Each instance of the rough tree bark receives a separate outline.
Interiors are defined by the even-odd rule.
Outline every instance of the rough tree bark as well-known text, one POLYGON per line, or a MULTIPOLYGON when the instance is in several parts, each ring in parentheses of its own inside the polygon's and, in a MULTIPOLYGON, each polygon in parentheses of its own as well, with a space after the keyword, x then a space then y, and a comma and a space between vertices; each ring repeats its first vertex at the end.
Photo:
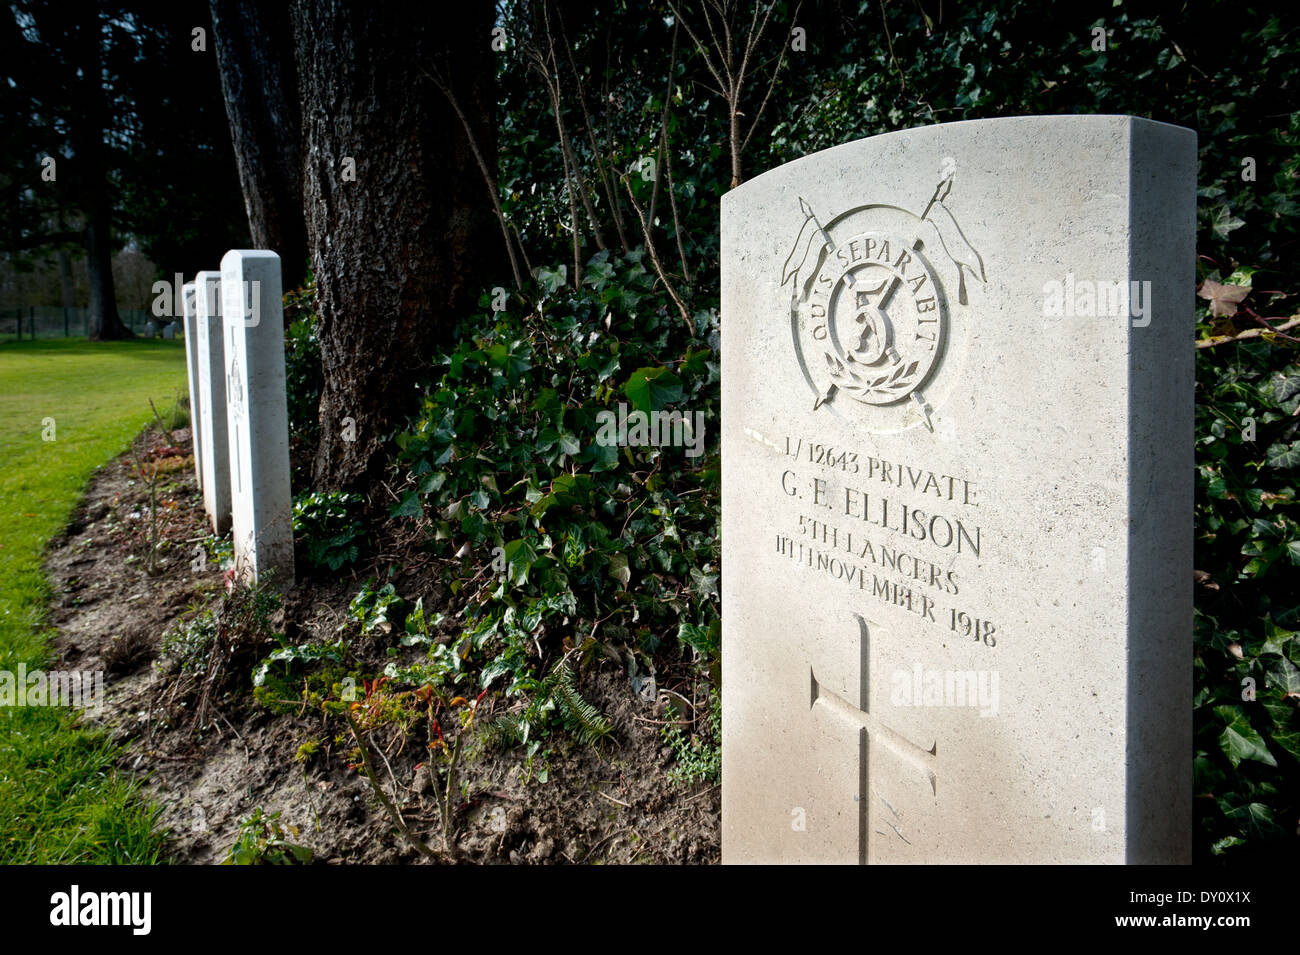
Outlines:
POLYGON ((302 169, 300 117, 292 29, 288 7, 280 3, 257 3, 252 0, 209 0, 215 52, 220 71, 223 92, 253 244, 258 248, 274 251, 281 257, 284 289, 297 288, 304 279, 308 256, 306 227, 302 209, 302 169))
POLYGON ((437 345, 448 340, 452 324, 502 268, 497 229, 463 125, 427 75, 443 76, 469 121, 479 147, 492 163, 495 151, 491 4, 400 4, 383 0, 363 5, 340 0, 296 0, 293 17, 305 156, 303 204, 316 279, 324 385, 319 411, 321 438, 313 472, 317 489, 362 489, 382 475, 386 437, 414 410, 412 381, 425 372, 437 345))

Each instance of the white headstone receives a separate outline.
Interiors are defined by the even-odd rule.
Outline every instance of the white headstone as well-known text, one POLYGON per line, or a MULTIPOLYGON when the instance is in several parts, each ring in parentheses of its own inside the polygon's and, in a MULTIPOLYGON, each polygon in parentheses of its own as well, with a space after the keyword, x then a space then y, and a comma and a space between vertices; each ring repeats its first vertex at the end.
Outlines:
POLYGON ((198 357, 199 400, 202 410, 203 479, 202 484, 205 511, 216 536, 224 535, 231 527, 231 478, 226 393, 225 337, 221 316, 221 273, 216 271, 202 271, 195 278, 196 349, 198 357))
POLYGON ((199 383, 199 364, 194 297, 194 284, 190 283, 183 286, 182 294, 184 314, 184 334, 187 362, 191 436, 197 486, 201 491, 203 487, 201 410, 199 383))
POLYGON ((1190 130, 1118 115, 993 119, 906 130, 828 149, 764 174, 725 195, 722 205, 723 713, 722 849, 724 862, 1104 863, 1190 861, 1194 290, 1196 139, 1190 130))
POLYGON ((273 570, 279 587, 293 584, 294 566, 280 260, 277 254, 266 251, 232 250, 223 257, 221 270, 230 458, 233 539, 236 575, 242 581, 255 584, 273 570))

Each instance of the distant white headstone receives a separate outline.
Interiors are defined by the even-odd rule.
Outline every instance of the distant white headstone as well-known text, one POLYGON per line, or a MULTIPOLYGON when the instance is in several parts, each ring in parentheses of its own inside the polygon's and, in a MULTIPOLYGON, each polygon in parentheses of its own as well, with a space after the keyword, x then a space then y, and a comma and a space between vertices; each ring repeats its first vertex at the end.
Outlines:
POLYGON ((200 401, 199 376, 199 363, 194 296, 194 283, 183 286, 184 334, 187 361, 191 435, 196 482, 201 491, 203 487, 201 406, 200 401))
POLYGON ((231 478, 226 397, 225 337, 221 316, 221 272, 205 271, 197 274, 194 285, 199 392, 203 454, 203 489, 204 507, 215 534, 224 535, 231 525, 231 478))
POLYGON ((233 534, 236 574, 241 581, 254 584, 273 571, 278 586, 292 585, 294 574, 286 382, 283 337, 282 292, 280 258, 269 251, 232 250, 223 257, 221 271, 229 436, 233 534))
POLYGON ((1129 116, 999 118, 917 128, 857 141, 796 160, 725 194, 721 211, 723 686, 722 850, 724 862, 1174 863, 1191 861, 1193 366, 1197 150, 1192 131, 1129 116))

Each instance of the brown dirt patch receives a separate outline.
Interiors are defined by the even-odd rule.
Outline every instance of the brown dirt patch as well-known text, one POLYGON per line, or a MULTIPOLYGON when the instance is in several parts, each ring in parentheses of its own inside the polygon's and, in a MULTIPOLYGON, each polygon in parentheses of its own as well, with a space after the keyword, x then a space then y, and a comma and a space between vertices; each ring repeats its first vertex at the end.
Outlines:
MULTIPOLYGON (((230 657, 229 674, 210 696, 204 728, 194 730, 194 702, 175 699, 176 674, 159 663, 163 636, 181 620, 221 602, 227 581, 215 561, 196 562, 198 548, 209 536, 193 474, 188 429, 163 438, 148 432, 136 442, 148 473, 158 472, 157 524, 152 523, 149 489, 127 454, 97 471, 68 529, 51 544, 46 563, 54 594, 51 613, 62 668, 106 671, 106 704, 100 718, 123 748, 122 767, 139 775, 170 833, 170 858, 187 863, 220 863, 251 811, 281 812, 281 822, 296 828, 295 842, 310 847, 317 862, 386 863, 428 861, 403 841, 362 775, 349 764, 340 718, 305 712, 276 716, 252 699, 250 661, 276 645, 251 646, 230 657), (294 759, 305 743, 318 748, 305 764, 294 759), (151 535, 156 535, 156 566, 147 568, 151 535)), ((550 756, 529 766, 523 747, 502 751, 471 745, 462 764, 456 814, 459 853, 434 860, 485 863, 716 863, 719 858, 719 787, 671 784, 667 779, 673 756, 660 737, 664 703, 644 700, 633 689, 624 666, 609 660, 589 665, 578 677, 579 689, 616 727, 598 750, 564 738, 550 740, 550 756)), ((293 639, 337 639, 349 601, 364 579, 381 575, 407 545, 381 536, 372 562, 355 571, 304 579, 288 593, 274 624, 293 639)), ((438 814, 428 773, 419 767, 423 746, 395 731, 374 738, 376 765, 408 825, 431 846, 438 846, 438 814)), ((437 609, 441 591, 435 575, 414 553, 394 580, 403 596, 424 596, 426 613, 437 609)), ((679 680, 675 688, 690 697, 690 687, 679 680)), ((380 660, 387 648, 375 645, 374 658, 380 660)))

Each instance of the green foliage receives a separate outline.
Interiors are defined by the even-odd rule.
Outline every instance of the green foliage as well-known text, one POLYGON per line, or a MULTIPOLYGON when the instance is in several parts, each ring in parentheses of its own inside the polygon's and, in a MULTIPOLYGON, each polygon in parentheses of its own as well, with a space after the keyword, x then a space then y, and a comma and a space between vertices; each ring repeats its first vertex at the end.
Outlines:
POLYGON ((548 691, 565 729, 586 744, 594 746, 613 732, 613 724, 580 695, 575 685, 573 671, 566 660, 561 660, 543 686, 543 692, 548 691))
POLYGON ((277 669, 283 674, 291 672, 295 665, 325 661, 341 663, 348 646, 343 640, 325 644, 316 643, 292 644, 282 641, 280 648, 274 651, 260 663, 253 673, 252 680, 254 688, 261 687, 273 671, 277 669))
POLYGON ((182 392, 178 392, 174 400, 169 404, 164 403, 163 407, 167 409, 165 413, 159 413, 157 405, 153 405, 154 416, 153 429, 169 437, 170 432, 186 427, 191 423, 191 417, 188 398, 182 392))
POLYGON ((234 567, 234 559, 233 542, 230 537, 218 537, 213 535, 204 539, 202 543, 208 558, 213 561, 224 570, 234 567))
MULTIPOLYGON (((312 849, 289 842, 286 838, 285 829, 279 822, 280 811, 265 816, 259 806, 242 822, 238 839, 229 849, 223 865, 306 865, 312 861, 312 849)), ((290 835, 297 837, 299 831, 291 824, 288 829, 290 835)))
POLYGON ((308 563, 335 571, 357 559, 358 553, 357 541, 365 537, 365 526, 358 513, 364 501, 359 494, 336 492, 312 492, 300 495, 295 499, 293 509, 293 525, 295 538, 302 547, 302 555, 308 563))
MULTIPOLYGON (((484 737, 488 745, 504 748, 525 744, 540 730, 544 733, 555 718, 565 730, 586 745, 594 746, 614 732, 613 724, 594 706, 582 697, 576 686, 574 673, 566 657, 561 659, 546 677, 535 685, 527 687, 528 704, 523 710, 505 714, 484 727, 484 737)), ((529 756, 537 751, 534 745, 529 756)))
MULTIPOLYGON (((228 588, 216 605, 196 611, 177 625, 164 637, 159 669, 167 673, 176 684, 171 695, 174 699, 214 699, 222 692, 246 693, 249 669, 264 653, 268 642, 285 639, 276 630, 275 621, 281 607, 281 596, 272 588, 269 576, 256 586, 228 588)), ((207 711, 206 704, 193 709, 194 729, 203 729, 200 721, 207 711)))
POLYGON ((287 404, 292 461, 296 486, 310 485, 310 468, 319 437, 318 407, 324 381, 318 332, 318 316, 314 313, 315 279, 310 274, 303 288, 286 293, 283 300, 285 316, 285 363, 287 404))
POLYGON ((588 262, 579 291, 563 283, 563 268, 538 270, 538 288, 512 298, 504 313, 477 315, 463 323, 461 344, 438 359, 438 373, 409 428, 396 437, 408 484, 392 516, 424 526, 431 549, 446 558, 467 557, 472 570, 449 581, 450 590, 466 601, 466 624, 454 652, 477 670, 482 688, 500 683, 508 696, 542 693, 542 704, 552 698, 535 648, 594 633, 599 644, 617 644, 649 660, 660 646, 688 649, 673 638, 680 632, 709 632, 718 615, 718 455, 709 423, 716 420, 718 374, 715 313, 696 315, 692 338, 665 305, 639 250, 622 257, 600 252, 588 262), (692 460, 681 446, 619 447, 598 441, 602 412, 617 412, 619 403, 703 414, 705 454, 692 460))
MULTIPOLYGON (((703 781, 716 784, 720 782, 721 764, 721 695, 714 693, 710 701, 707 722, 701 731, 687 738, 675 721, 663 726, 662 737, 671 749, 677 765, 667 773, 671 781, 688 784, 703 781)), ((673 719, 673 708, 669 705, 669 715, 673 719)))
POLYGON ((1300 592, 1294 585, 1300 574, 1300 509, 1296 497, 1296 464, 1288 458, 1300 434, 1300 365, 1292 360, 1295 352, 1258 340, 1200 350, 1198 355, 1196 557, 1198 572, 1196 627, 1195 763, 1199 850, 1224 859, 1281 858, 1293 842, 1300 811, 1300 715, 1300 592))
POLYGON ((212 609, 205 609, 185 620, 179 622, 164 634, 160 648, 160 663, 164 666, 173 666, 183 674, 200 674, 206 670, 212 647, 218 631, 217 621, 212 609))
MULTIPOLYGON (((393 583, 387 583, 377 590, 373 589, 373 580, 367 580, 349 605, 348 615, 359 622, 363 633, 368 634, 380 629, 388 630, 394 625, 402 622, 401 611, 405 604, 401 597, 397 595, 393 583)), ((421 621, 423 617, 422 600, 419 606, 421 621)))
MULTIPOLYGON (((638 281, 625 256, 598 254, 574 277, 571 265, 535 270, 536 288, 516 295, 495 324, 476 317, 463 330, 475 339, 430 391, 407 454, 413 484, 398 513, 428 521, 443 547, 502 548, 497 589, 471 595, 467 655, 478 660, 485 683, 506 678, 510 690, 536 692, 530 643, 558 630, 576 645, 591 627, 599 644, 619 644, 644 658, 671 646, 717 663, 717 557, 692 543, 718 499, 711 456, 692 474, 674 473, 672 458, 652 460, 590 443, 591 412, 616 395, 645 410, 674 404, 709 408, 716 400, 716 375, 700 378, 689 365, 709 336, 698 317, 717 306, 718 199, 730 183, 728 116, 703 57, 682 32, 672 53, 673 19, 624 0, 597 0, 588 18, 567 20, 562 111, 606 243, 643 244, 625 189, 645 208, 658 197, 652 238, 698 325, 689 341, 668 332, 673 308, 661 282, 638 281), (635 168, 642 157, 658 157, 659 179, 626 176, 612 201, 602 182, 635 168), (489 345, 497 350, 485 375, 473 354, 489 345), (671 593, 681 605, 676 622, 662 612, 671 593), (666 516, 661 535, 646 521, 666 516)), ((790 54, 742 160, 747 176, 849 140, 923 124, 1000 116, 1082 113, 1142 115, 1198 130, 1200 278, 1253 290, 1238 316, 1200 315, 1197 337, 1237 334, 1257 320, 1290 316, 1300 277, 1291 249, 1300 201, 1300 112, 1279 107, 1279 93, 1300 87, 1300 10, 1280 7, 1247 15, 1223 0, 1147 14, 1121 4, 1098 10, 1064 0, 988 0, 974 5, 802 4, 796 20, 807 30, 808 50, 790 54)), ((1300 380, 1293 344, 1275 335, 1197 350, 1195 713, 1198 860, 1294 857, 1300 805, 1294 635, 1300 628, 1300 513, 1296 501, 1300 380), (1241 698, 1247 678, 1254 680, 1255 699, 1241 698)), ((573 229, 591 254, 595 230, 571 214, 563 148, 534 118, 551 112, 544 88, 523 56, 498 58, 504 110, 499 144, 503 209, 535 261, 570 262, 573 229)), ((546 48, 533 5, 511 4, 503 11, 509 36, 546 48)), ((741 90, 742 124, 757 116, 766 89, 757 82, 741 90)), ((754 62, 771 64, 789 37, 782 28, 764 40, 754 62)), ((772 18, 783 26, 795 20, 795 4, 777 1, 772 18)))
POLYGON ((305 765, 309 764, 316 756, 319 753, 322 741, 317 739, 309 739, 298 747, 294 758, 296 762, 305 765))

